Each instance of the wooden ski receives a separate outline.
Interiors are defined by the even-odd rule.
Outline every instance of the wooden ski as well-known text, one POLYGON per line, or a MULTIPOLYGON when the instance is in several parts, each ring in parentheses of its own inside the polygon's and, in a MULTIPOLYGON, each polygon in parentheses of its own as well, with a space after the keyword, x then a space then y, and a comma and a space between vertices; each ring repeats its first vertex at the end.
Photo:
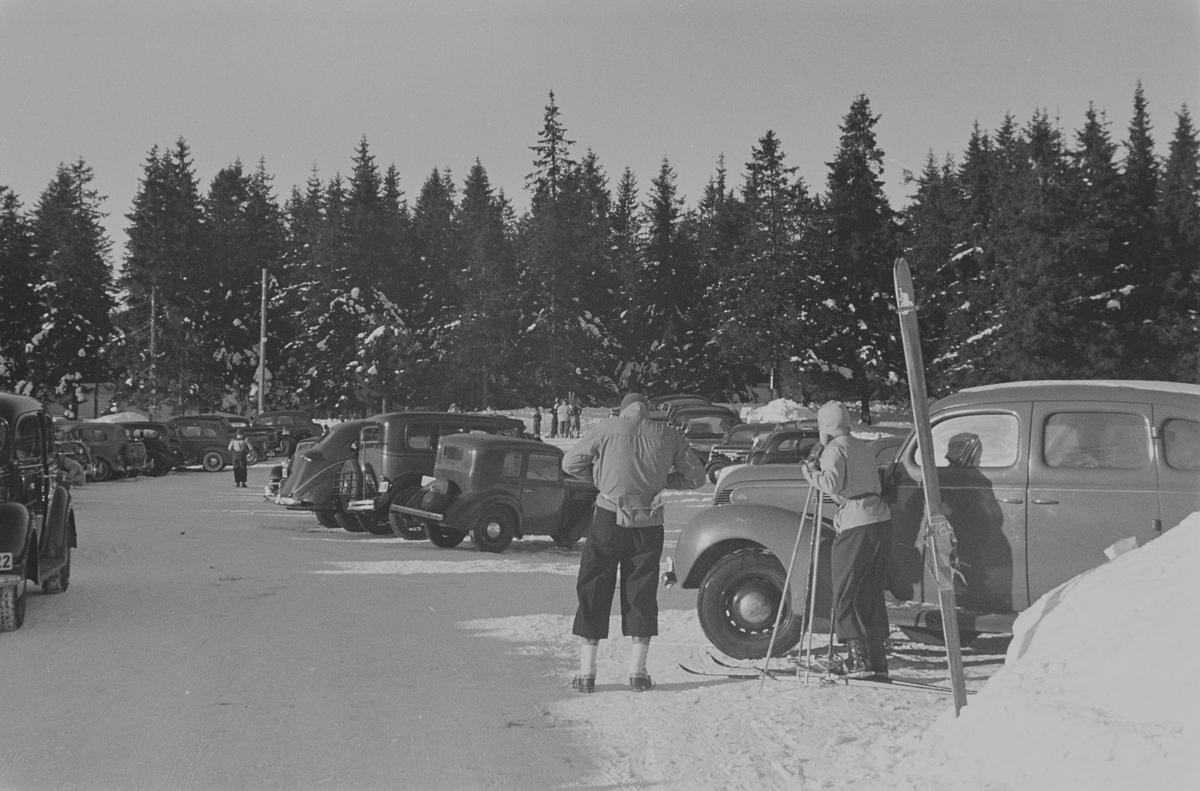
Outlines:
POLYGON ((956 605, 953 557, 955 548, 954 531, 944 514, 933 447, 928 400, 917 317, 917 303, 910 270, 905 259, 896 260, 894 271, 895 289, 915 426, 920 454, 925 502, 925 549, 932 552, 931 565, 938 588, 941 617, 956 713, 966 704, 966 690, 956 605))

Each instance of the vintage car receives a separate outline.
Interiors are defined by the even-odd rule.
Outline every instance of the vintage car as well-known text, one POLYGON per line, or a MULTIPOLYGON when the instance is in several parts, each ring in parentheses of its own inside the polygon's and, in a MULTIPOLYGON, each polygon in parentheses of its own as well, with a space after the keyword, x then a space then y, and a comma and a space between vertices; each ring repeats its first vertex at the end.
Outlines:
MULTIPOLYGON (((1016 615, 1052 588, 1106 561, 1105 550, 1122 539, 1151 540, 1200 508, 1200 385, 1130 381, 1017 382, 968 389, 940 401, 932 406, 932 431, 943 505, 957 538, 959 627, 964 643, 979 634, 1009 632, 1016 615)), ((796 465, 746 465, 727 469, 714 494, 714 506, 699 513, 681 530, 668 579, 698 590, 699 619, 707 636, 723 653, 742 658, 764 657, 779 605, 786 607, 775 651, 785 652, 799 640, 803 616, 790 603, 805 601, 804 573, 793 574, 789 595, 784 595, 785 563, 796 545, 799 516, 807 487, 796 465)), ((912 638, 935 641, 941 638, 941 620, 921 528, 924 511, 921 464, 914 436, 909 435, 894 460, 881 466, 885 494, 892 508, 893 536, 888 584, 890 620, 912 638)), ((828 562, 819 568, 819 598, 828 612, 828 562)), ((809 539, 801 535, 795 569, 807 568, 809 539)), ((823 505, 821 523, 828 527, 834 505, 823 505)), ((885 437, 881 453, 891 454, 895 441, 885 437)))
POLYGON ((757 437, 744 462, 750 464, 795 464, 804 460, 819 441, 819 434, 815 420, 786 428, 780 428, 773 432, 757 437))
POLYGON ((301 439, 296 442, 294 452, 289 456, 284 458, 281 463, 271 468, 268 483, 264 488, 264 499, 274 501, 279 494, 284 480, 290 476, 296 455, 301 454, 315 447, 322 438, 318 436, 301 439))
POLYGON ((268 448, 270 432, 260 430, 252 432, 247 430, 248 420, 234 416, 209 414, 174 417, 167 423, 175 429, 181 442, 185 465, 199 465, 209 472, 218 472, 233 463, 233 453, 228 448, 229 443, 234 439, 239 428, 243 430, 251 446, 247 461, 251 466, 269 457, 268 448))
POLYGON ((764 423, 739 423, 730 428, 720 442, 711 448, 705 469, 710 481, 715 483, 720 470, 732 465, 745 463, 757 440, 776 430, 779 424, 774 422, 764 423))
POLYGON ((291 458, 287 474, 281 479, 274 501, 290 510, 312 511, 322 526, 333 529, 343 528, 355 532, 363 532, 358 518, 348 519, 341 509, 341 503, 337 495, 337 482, 347 461, 356 458, 360 429, 370 421, 365 420, 350 420, 333 426, 308 449, 298 448, 291 458))
POLYGON ((88 448, 93 460, 93 472, 89 479, 97 482, 136 477, 144 470, 147 458, 145 446, 141 441, 134 439, 123 424, 89 421, 80 423, 64 422, 55 425, 56 438, 64 440, 75 440, 83 442, 88 448))
POLYGON ((535 535, 549 535, 557 546, 570 549, 588 529, 597 492, 593 483, 564 474, 562 468, 563 450, 552 445, 521 438, 472 434, 443 436, 432 478, 408 504, 393 503, 390 511, 421 524, 432 544, 447 548, 459 545, 469 533, 478 551, 501 552, 515 539, 535 535))
POLYGON ((38 583, 45 594, 66 592, 70 582, 71 550, 77 546, 76 527, 71 495, 68 488, 58 481, 58 464, 55 450, 54 429, 50 413, 35 399, 0 392, 0 631, 12 631, 21 627, 25 619, 28 582, 38 583))
POLYGON ((146 449, 145 475, 150 476, 160 476, 185 463, 182 443, 175 428, 167 423, 147 421, 121 423, 133 438, 142 442, 146 449))
POLYGON ((323 427, 315 422, 308 413, 298 410, 287 410, 283 411, 265 412, 255 417, 251 424, 254 429, 269 429, 272 433, 271 453, 276 456, 291 457, 300 441, 304 439, 321 437, 324 432, 323 427))
POLYGON ((450 412, 393 412, 374 416, 361 429, 355 457, 346 461, 338 481, 337 492, 341 512, 349 522, 357 519, 360 529, 377 534, 394 534, 413 540, 425 538, 425 527, 388 510, 393 503, 405 504, 420 490, 422 477, 433 473, 438 445, 442 438, 465 433, 505 435, 511 437, 524 437, 524 422, 519 419, 497 415, 450 412))
POLYGON ((702 463, 706 464, 712 447, 721 442, 728 431, 734 426, 742 422, 736 413, 726 408, 713 405, 688 405, 670 409, 668 422, 681 432, 702 463))

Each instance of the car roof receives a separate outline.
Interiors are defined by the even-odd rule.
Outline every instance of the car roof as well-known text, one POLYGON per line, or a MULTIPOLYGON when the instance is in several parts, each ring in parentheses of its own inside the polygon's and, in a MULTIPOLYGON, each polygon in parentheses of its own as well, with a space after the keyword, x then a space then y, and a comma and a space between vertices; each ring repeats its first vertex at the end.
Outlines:
POLYGON ((466 418, 499 424, 524 425, 523 420, 505 415, 467 412, 406 411, 400 412, 380 413, 369 418, 369 422, 384 423, 399 421, 407 422, 419 420, 425 420, 451 422, 461 422, 466 418))
POLYGON ((1003 383, 967 388, 936 402, 932 410, 941 410, 957 406, 1018 401, 1068 401, 1149 402, 1200 409, 1200 385, 1171 382, 1139 380, 1037 380, 1003 383))
POLYGON ((43 407, 39 401, 30 397, 6 393, 0 393, 0 417, 10 423, 14 422, 17 416, 31 412, 41 411, 43 407))

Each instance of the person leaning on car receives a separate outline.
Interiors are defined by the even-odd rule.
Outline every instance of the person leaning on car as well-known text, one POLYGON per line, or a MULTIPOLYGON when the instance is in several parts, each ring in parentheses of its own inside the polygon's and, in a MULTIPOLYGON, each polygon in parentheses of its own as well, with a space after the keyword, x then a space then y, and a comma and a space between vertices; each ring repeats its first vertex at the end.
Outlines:
POLYGON ((658 634, 658 573, 664 538, 662 492, 666 489, 696 489, 705 481, 704 469, 682 436, 667 423, 648 420, 649 403, 644 395, 630 393, 622 400, 618 416, 606 419, 593 428, 565 455, 562 465, 565 472, 593 482, 599 491, 577 578, 578 605, 572 633, 581 638, 580 673, 572 680, 572 687, 582 692, 594 692, 598 640, 608 638, 610 612, 619 574, 623 634, 632 638, 629 668, 630 688, 637 693, 648 689, 653 685, 645 665, 651 637, 658 634))
POLYGON ((820 451, 819 468, 811 459, 803 463, 802 473, 810 484, 831 497, 839 505, 833 521, 837 533, 831 553, 834 606, 834 623, 838 641, 848 646, 848 655, 840 671, 851 677, 888 676, 885 642, 890 629, 884 596, 891 542, 890 510, 882 497, 882 487, 874 456, 864 442, 850 435, 849 411, 841 402, 830 401, 818 410, 818 428, 824 448, 820 451))

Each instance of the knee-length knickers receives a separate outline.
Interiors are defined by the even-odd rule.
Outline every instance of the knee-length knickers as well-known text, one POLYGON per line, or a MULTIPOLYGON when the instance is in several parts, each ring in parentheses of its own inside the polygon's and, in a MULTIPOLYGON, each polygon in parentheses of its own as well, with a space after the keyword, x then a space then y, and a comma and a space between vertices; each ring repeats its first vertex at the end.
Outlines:
POLYGON ((583 551, 577 581, 578 607, 573 626, 573 634, 586 639, 604 639, 608 637, 610 612, 619 574, 621 598, 622 634, 632 637, 650 637, 658 635, 658 614, 657 591, 660 560, 663 548, 664 530, 662 526, 634 528, 618 527, 615 512, 596 506, 583 551))

